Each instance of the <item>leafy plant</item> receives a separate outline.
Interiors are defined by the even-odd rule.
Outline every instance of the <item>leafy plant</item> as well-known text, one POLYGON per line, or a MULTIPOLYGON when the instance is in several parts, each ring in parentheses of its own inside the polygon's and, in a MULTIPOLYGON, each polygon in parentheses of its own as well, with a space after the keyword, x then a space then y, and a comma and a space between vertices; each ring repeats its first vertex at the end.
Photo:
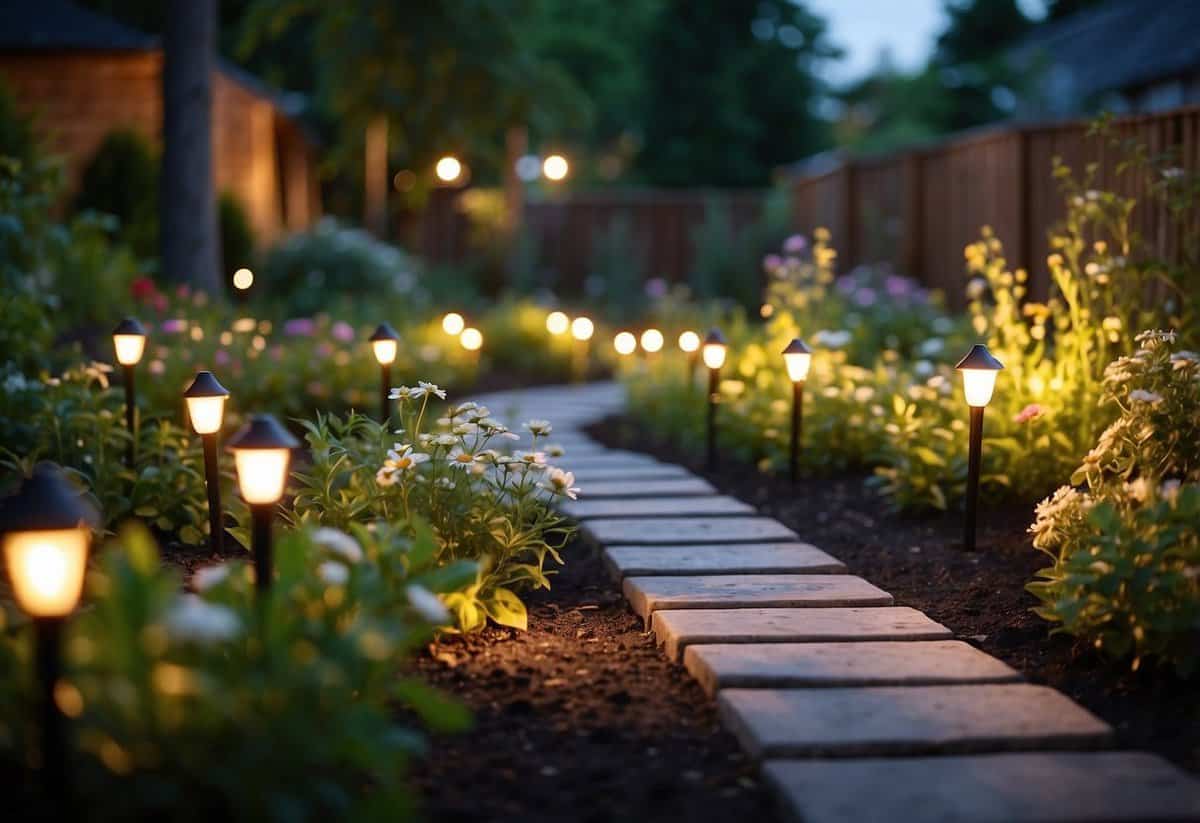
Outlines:
POLYGON ((1117 658, 1132 656, 1135 669, 1147 658, 1160 658, 1188 673, 1200 665, 1200 536, 1195 528, 1200 516, 1200 354, 1173 349, 1174 333, 1145 332, 1136 337, 1140 347, 1133 355, 1119 358, 1104 371, 1102 404, 1117 408, 1118 418, 1102 433, 1070 480, 1084 487, 1063 486, 1037 507, 1037 519, 1030 528, 1035 546, 1054 561, 1027 588, 1043 602, 1035 612, 1055 624, 1058 631, 1093 640, 1097 647, 1117 658))

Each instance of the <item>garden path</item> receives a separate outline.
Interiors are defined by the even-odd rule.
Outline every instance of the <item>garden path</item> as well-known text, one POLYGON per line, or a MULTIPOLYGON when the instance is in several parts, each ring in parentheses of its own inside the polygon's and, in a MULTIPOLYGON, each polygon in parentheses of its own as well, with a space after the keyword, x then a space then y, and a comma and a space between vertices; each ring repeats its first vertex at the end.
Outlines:
POLYGON ((806 821, 1091 821, 1200 820, 1200 782, 1154 754, 1113 750, 1113 729, 1054 689, 1026 683, 1009 666, 955 637, 953 631, 911 608, 893 605, 891 595, 848 573, 844 565, 773 519, 755 516, 753 507, 717 493, 707 482, 681 468, 641 454, 608 449, 587 438, 581 428, 624 409, 623 391, 616 383, 510 390, 478 399, 509 420, 550 419, 556 429, 547 442, 562 444, 567 456, 555 462, 574 472, 582 493, 562 507, 604 551, 605 562, 670 659, 681 662, 716 700, 727 725, 761 766, 789 813, 806 821))

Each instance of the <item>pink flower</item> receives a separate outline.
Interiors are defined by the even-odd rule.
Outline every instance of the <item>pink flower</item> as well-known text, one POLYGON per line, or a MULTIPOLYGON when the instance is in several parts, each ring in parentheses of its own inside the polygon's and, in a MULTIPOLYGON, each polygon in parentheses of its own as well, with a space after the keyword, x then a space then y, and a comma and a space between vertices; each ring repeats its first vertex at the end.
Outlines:
POLYGON ((149 373, 156 376, 160 376, 165 373, 165 365, 162 360, 154 359, 149 363, 148 368, 149 373))
POLYGON ((1014 417, 1014 421, 1018 423, 1026 423, 1040 417, 1044 414, 1044 409, 1038 404, 1034 403, 1026 406, 1014 417))
POLYGON ((187 323, 183 319, 175 318, 164 320, 161 327, 164 333, 173 334, 182 333, 187 328, 187 323))
POLYGON ((315 348, 315 353, 319 359, 326 359, 332 355, 333 349, 329 343, 322 341, 315 348))
POLYGON ((791 254, 798 254, 804 251, 807 246, 807 240, 803 235, 797 234, 788 237, 784 242, 783 248, 786 253, 791 254))
POLYGON ((191 291, 189 284, 182 284, 177 287, 176 292, 177 297, 186 299, 190 295, 191 291))
POLYGON ((284 326, 284 331, 287 336, 300 336, 307 337, 312 336, 315 328, 314 320, 308 318, 294 318, 287 321, 284 326))
POLYGON ((223 349, 218 349, 214 354, 214 361, 216 364, 221 366, 228 365, 231 359, 227 351, 223 349))
POLYGON ((343 342, 350 342, 354 340, 355 334, 353 327, 342 321, 338 321, 333 324, 331 331, 332 336, 337 340, 343 342))
POLYGON ((856 291, 853 298, 855 303, 862 307, 867 307, 871 306, 876 302, 877 296, 874 289, 867 287, 863 287, 856 291))
POLYGON ((780 255, 774 254, 767 254, 763 260, 763 266, 765 271, 769 273, 773 272, 781 266, 783 261, 780 255))

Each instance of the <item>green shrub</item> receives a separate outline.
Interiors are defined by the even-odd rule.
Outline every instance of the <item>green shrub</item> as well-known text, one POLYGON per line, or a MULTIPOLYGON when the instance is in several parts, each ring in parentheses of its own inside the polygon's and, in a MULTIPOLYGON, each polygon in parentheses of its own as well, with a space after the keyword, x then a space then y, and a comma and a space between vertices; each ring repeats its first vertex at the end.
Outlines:
POLYGON ((159 168, 156 153, 146 138, 134 131, 118 130, 108 134, 85 167, 73 205, 74 212, 92 211, 117 217, 120 227, 118 237, 143 259, 156 259, 158 255, 159 168))
POLYGON ((1030 528, 1034 545, 1054 561, 1027 588, 1042 601, 1036 613, 1057 625, 1054 630, 1089 639, 1100 649, 1117 658, 1132 656, 1135 669, 1144 659, 1156 658, 1175 664, 1183 673, 1193 672, 1200 663, 1200 494, 1200 354, 1173 349, 1173 333, 1146 332, 1136 337, 1141 346, 1133 355, 1117 359, 1104 371, 1102 404, 1117 409, 1117 419, 1105 430, 1070 480, 1084 487, 1063 486, 1038 506, 1036 520, 1030 528))
MULTIPOLYGON (((66 668, 55 694, 69 717, 70 750, 80 803, 89 820, 169 819, 290 820, 403 820, 413 817, 414 802, 404 777, 406 764, 425 748, 418 724, 441 730, 463 729, 470 719, 461 707, 397 670, 399 662, 448 617, 434 593, 454 591, 475 576, 472 565, 432 569, 433 546, 427 537, 410 538, 383 524, 355 529, 353 536, 326 529, 288 532, 276 540, 276 578, 268 595, 256 596, 248 564, 237 562, 199 572, 193 582, 199 594, 184 594, 178 575, 159 565, 157 548, 143 530, 129 530, 100 553, 100 562, 88 573, 86 607, 69 623, 65 645, 66 668), (397 720, 403 708, 413 720, 397 720)), ((27 684, 31 683, 30 632, 10 616, 0 638, 0 759, 12 774, 25 775, 29 801, 37 784, 23 757, 37 716, 27 684)), ((9 797, 10 806, 20 808, 20 798, 9 797)))

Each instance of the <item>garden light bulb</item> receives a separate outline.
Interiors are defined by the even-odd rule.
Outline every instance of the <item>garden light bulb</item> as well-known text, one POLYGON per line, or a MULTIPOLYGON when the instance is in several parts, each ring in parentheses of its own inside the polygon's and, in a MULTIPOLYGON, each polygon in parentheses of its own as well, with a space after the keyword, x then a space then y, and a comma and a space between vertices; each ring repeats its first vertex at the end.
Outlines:
POLYGON ((211 434, 217 432, 221 429, 226 398, 222 396, 212 396, 210 397, 192 397, 186 398, 186 402, 190 420, 197 434, 211 434))
POLYGON ((956 369, 962 372, 965 398, 969 406, 979 408, 986 406, 992 397, 998 371, 1005 367, 981 344, 976 344, 966 356, 956 365, 956 369))
POLYGON ((254 280, 254 276, 251 270, 247 268, 240 268, 234 273, 233 280, 233 284, 237 290, 248 290, 253 284, 254 280))
POLYGON ((469 351, 477 351, 482 347, 483 341, 482 333, 478 329, 471 327, 463 330, 460 336, 460 343, 465 350, 469 351))
POLYGON ((706 367, 712 370, 720 369, 725 363, 727 352, 727 344, 719 330, 713 329, 705 338, 701 351, 702 359, 706 367))
POLYGON ((560 311, 553 311, 547 316, 546 323, 547 330, 552 334, 556 335, 560 335, 566 332, 571 324, 569 317, 564 313, 560 311))
POLYGON ((571 324, 571 331, 574 338, 580 341, 587 341, 593 336, 594 330, 594 323, 586 316, 576 317, 571 324))
POLYGON ((16 600, 23 610, 33 617, 62 617, 68 615, 75 607, 81 595, 91 530, 84 528, 68 528, 55 530, 16 532, 5 536, 4 547, 7 568, 16 600))
POLYGON ((146 337, 141 335, 121 335, 114 335, 114 345, 118 362, 122 365, 136 365, 142 357, 145 347, 146 337))
POLYGON ((460 176, 462 172, 462 164, 456 157, 448 155, 439 159, 435 167, 435 172, 437 176, 442 182, 449 183, 456 181, 460 176))
POLYGON ((641 345, 644 350, 649 353, 655 353, 661 350, 664 343, 664 339, 662 334, 658 329, 650 328, 643 332, 641 336, 641 345))
POLYGON ((286 448, 234 448, 234 454, 239 486, 244 500, 249 504, 269 504, 277 502, 282 496, 287 477, 290 458, 290 450, 286 448))
POLYGON ((615 336, 614 343, 614 347, 618 354, 624 356, 632 354, 635 350, 637 346, 637 341, 633 334, 624 330, 615 336))
POLYGON ((795 383, 804 382, 807 378, 810 369, 812 356, 811 352, 801 339, 795 338, 782 352, 790 380, 795 383))
POLYGON ((542 168, 542 172, 546 178, 552 181, 560 181, 566 178, 569 171, 569 164, 564 156, 557 154, 553 154, 545 158, 542 168))
POLYGON ((397 354, 398 344, 396 340, 374 340, 372 345, 376 359, 382 365, 388 365, 395 361, 397 354))
POLYGON ((678 339, 678 345, 681 351, 688 353, 696 352, 699 349, 701 342, 699 335, 695 331, 688 330, 681 333, 678 339))
POLYGON ((456 312, 449 312, 443 317, 442 324, 443 331, 448 335, 455 336, 461 333, 465 327, 465 321, 462 315, 456 312))
POLYGON ((965 369, 962 370, 965 399, 969 406, 976 407, 986 406, 990 401, 994 391, 997 374, 995 370, 965 369))

